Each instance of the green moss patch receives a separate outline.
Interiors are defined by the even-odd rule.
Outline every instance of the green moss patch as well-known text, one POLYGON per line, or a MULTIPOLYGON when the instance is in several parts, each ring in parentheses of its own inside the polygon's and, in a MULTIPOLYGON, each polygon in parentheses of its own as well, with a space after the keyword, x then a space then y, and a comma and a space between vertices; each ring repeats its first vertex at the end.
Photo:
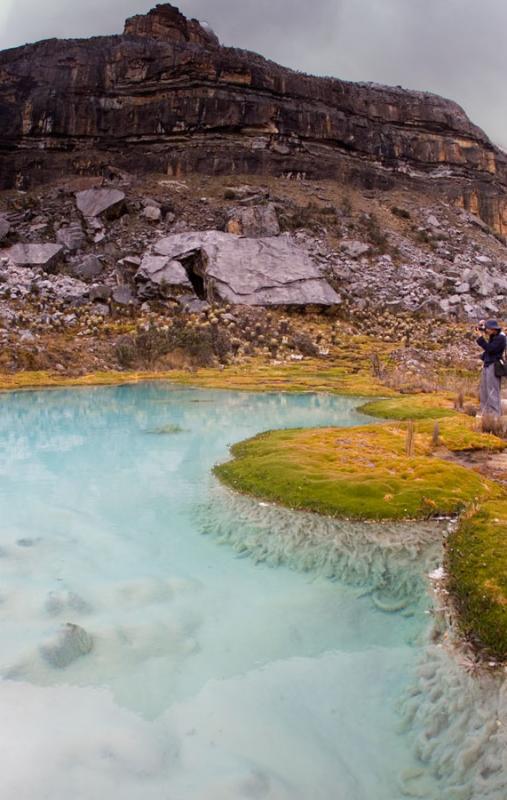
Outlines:
POLYGON ((233 460, 215 468, 216 475, 231 488, 297 509, 303 509, 333 516, 367 520, 423 519, 440 514, 454 514, 464 509, 472 502, 500 495, 499 487, 478 474, 461 466, 428 455, 430 445, 426 435, 416 436, 415 455, 408 458, 405 453, 406 426, 371 425, 357 428, 329 428, 325 429, 272 431, 238 444, 232 448, 233 460))
POLYGON ((456 415, 437 420, 422 420, 415 424, 416 433, 424 440, 429 451, 436 452, 432 442, 433 435, 435 431, 435 424, 438 424, 439 445, 452 453, 468 451, 501 451, 507 448, 507 442, 491 434, 479 432, 476 428, 476 420, 461 413, 456 415))
POLYGON ((507 659, 507 498, 489 502, 465 515, 455 533, 449 539, 447 553, 447 570, 450 576, 449 587, 459 612, 459 623, 464 634, 497 658, 507 659))
POLYGON ((358 410, 367 415, 383 419, 400 420, 440 419, 453 416, 457 414, 448 395, 435 393, 431 394, 402 395, 390 398, 371 401, 361 406, 358 410))

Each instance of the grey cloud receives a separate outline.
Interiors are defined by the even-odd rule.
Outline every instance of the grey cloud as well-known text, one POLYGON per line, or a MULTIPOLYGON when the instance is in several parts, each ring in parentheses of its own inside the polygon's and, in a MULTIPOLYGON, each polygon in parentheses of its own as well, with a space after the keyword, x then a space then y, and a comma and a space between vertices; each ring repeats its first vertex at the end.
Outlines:
MULTIPOLYGON (((502 0, 427 0, 256 0, 255 4, 235 0, 180 0, 179 6, 185 14, 209 21, 223 43, 254 50, 287 66, 310 73, 331 75, 351 80, 373 81, 432 91, 450 97, 463 105, 473 121, 483 127, 495 142, 507 148, 507 106, 504 102, 504 76, 507 71, 507 51, 503 42, 507 25, 507 4, 502 0)), ((88 0, 80 6, 76 0, 46 0, 42 8, 39 0, 16 0, 0 34, 0 48, 51 36, 85 36, 121 31, 124 17, 146 11, 155 4, 154 0, 88 0)))

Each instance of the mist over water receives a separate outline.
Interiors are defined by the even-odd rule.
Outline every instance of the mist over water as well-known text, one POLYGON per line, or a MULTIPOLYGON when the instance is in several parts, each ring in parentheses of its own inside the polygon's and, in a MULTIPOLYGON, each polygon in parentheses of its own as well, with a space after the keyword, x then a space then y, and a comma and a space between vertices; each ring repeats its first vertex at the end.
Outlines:
MULTIPOLYGON (((261 430, 279 427, 359 424, 353 399, 183 390, 169 385, 148 384, 140 386, 5 394, 0 397, 0 749, 4 755, 0 795, 7 800, 88 800, 116 795, 128 800, 268 798, 272 800, 397 800, 417 790, 433 800, 441 797, 441 782, 417 742, 426 729, 436 695, 427 700, 420 681, 442 683, 445 673, 450 695, 462 678, 428 642, 429 606, 424 573, 440 560, 439 531, 428 525, 416 531, 395 527, 360 527, 287 511, 235 496, 219 487, 209 472, 214 463, 227 457, 228 445, 261 430)), ((497 686, 475 697, 486 719, 496 714, 497 686)), ((470 799, 482 750, 460 779, 470 799)), ((444 755, 464 741, 442 739, 438 730, 431 739, 444 755)), ((443 786, 456 785, 457 777, 442 774, 443 786)))

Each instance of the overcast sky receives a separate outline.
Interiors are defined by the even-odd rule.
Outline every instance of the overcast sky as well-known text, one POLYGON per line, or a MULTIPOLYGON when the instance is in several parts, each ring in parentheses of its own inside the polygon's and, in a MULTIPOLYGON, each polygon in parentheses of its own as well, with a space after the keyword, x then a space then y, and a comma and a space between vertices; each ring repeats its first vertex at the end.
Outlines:
MULTIPOLYGON (((507 149, 507 100, 504 82, 507 74, 507 4, 505 0, 346 0, 180 0, 173 0, 185 14, 210 22, 222 43, 254 50, 282 64, 311 73, 330 75, 351 80, 369 80, 436 92, 460 102, 474 122, 482 126, 493 140, 507 149)), ((54 36, 85 36, 121 32, 124 19, 132 14, 145 12, 156 4, 156 0, 0 0, 0 49, 54 36)))

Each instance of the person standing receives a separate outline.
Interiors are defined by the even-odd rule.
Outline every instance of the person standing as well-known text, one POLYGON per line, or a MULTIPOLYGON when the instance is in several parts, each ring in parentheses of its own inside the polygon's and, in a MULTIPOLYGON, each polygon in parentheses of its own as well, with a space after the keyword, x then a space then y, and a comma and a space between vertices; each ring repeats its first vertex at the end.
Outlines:
POLYGON ((481 357, 483 364, 480 386, 480 397, 481 415, 500 417, 502 413, 501 404, 501 378, 495 374, 495 363, 502 361, 507 342, 506 337, 497 321, 491 320, 481 321, 477 330, 481 334, 476 341, 483 351, 481 357))

